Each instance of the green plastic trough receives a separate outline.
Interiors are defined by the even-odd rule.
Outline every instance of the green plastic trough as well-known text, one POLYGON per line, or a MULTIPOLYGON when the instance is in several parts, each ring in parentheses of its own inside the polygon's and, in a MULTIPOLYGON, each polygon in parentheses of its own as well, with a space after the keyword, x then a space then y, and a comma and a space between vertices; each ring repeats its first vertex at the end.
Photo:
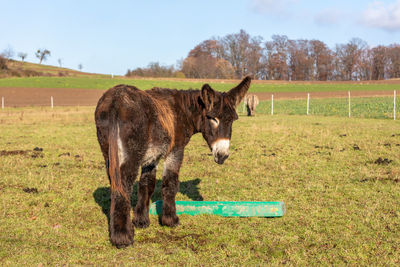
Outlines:
MULTIPOLYGON (((176 201, 176 211, 177 215, 183 214, 192 215, 209 214, 218 215, 226 217, 281 217, 285 214, 286 210, 284 202, 247 202, 225 201, 176 201)), ((162 201, 156 201, 150 205, 150 214, 155 215, 162 215, 162 201)))

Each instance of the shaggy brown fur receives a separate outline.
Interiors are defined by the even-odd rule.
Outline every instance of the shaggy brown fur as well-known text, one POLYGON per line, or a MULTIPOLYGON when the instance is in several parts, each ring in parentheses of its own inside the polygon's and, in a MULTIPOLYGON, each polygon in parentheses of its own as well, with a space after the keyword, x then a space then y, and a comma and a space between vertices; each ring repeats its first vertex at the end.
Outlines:
POLYGON ((175 197, 179 189, 179 182, 178 177, 184 154, 184 149, 193 134, 201 132, 213 153, 215 162, 222 164, 229 155, 229 141, 231 137, 233 121, 238 118, 235 109, 249 89, 251 81, 250 77, 246 77, 239 85, 226 93, 215 92, 208 84, 203 85, 202 90, 176 90, 156 88, 146 91, 142 91, 133 86, 123 85, 118 85, 110 89, 100 98, 95 113, 98 140, 104 157, 111 188, 110 229, 110 241, 119 248, 127 246, 133 243, 134 230, 130 217, 130 198, 132 191, 132 187, 140 168, 141 172, 140 180, 138 184, 138 201, 134 211, 133 224, 137 227, 149 227, 149 203, 156 184, 156 167, 161 157, 165 158, 162 182, 163 212, 161 219, 161 224, 174 227, 180 223, 176 214, 175 197))

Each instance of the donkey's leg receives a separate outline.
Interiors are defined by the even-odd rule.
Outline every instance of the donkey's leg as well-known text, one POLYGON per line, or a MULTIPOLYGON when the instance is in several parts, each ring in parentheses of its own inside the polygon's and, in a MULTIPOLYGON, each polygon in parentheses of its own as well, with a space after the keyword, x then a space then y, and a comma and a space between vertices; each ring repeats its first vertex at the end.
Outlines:
POLYGON ((118 188, 116 191, 111 185, 111 197, 110 220, 110 236, 111 242, 119 248, 125 247, 133 244, 134 230, 130 216, 131 206, 131 198, 133 183, 136 178, 138 172, 139 164, 137 164, 138 161, 131 160, 127 162, 120 167, 121 180, 122 188, 118 188))
POLYGON ((142 167, 142 170, 140 180, 138 184, 138 200, 137 204, 135 208, 134 218, 133 222, 136 227, 141 228, 145 228, 150 225, 149 214, 149 204, 150 200, 155 188, 156 182, 156 172, 157 166, 158 161, 149 165, 142 167))
POLYGON ((180 150, 175 150, 170 153, 165 160, 162 181, 162 192, 163 202, 161 224, 163 225, 172 227, 179 225, 179 219, 176 214, 175 197, 179 189, 179 179, 178 181, 179 171, 183 158, 183 149, 178 149, 180 150))

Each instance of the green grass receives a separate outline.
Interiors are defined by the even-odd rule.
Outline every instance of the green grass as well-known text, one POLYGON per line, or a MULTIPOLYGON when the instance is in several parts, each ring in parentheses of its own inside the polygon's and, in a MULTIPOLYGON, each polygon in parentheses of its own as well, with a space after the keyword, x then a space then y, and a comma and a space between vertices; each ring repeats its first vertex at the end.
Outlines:
MULTIPOLYGON (((107 89, 119 84, 125 84, 134 85, 141 89, 149 89, 153 87, 158 87, 184 89, 193 88, 193 89, 200 88, 205 83, 202 81, 197 81, 150 79, 101 78, 95 77, 27 77, 23 78, 8 78, 0 79, 0 87, 26 87, 49 88, 69 88, 92 89, 107 89)), ((353 84, 333 83, 319 84, 281 83, 269 83, 263 84, 257 83, 253 83, 250 90, 252 92, 318 92, 325 91, 329 92, 333 91, 364 90, 400 90, 400 84, 353 84)), ((213 88, 220 91, 226 91, 237 85, 233 82, 210 82, 213 88)))
MULTIPOLYGON (((135 231, 135 246, 120 250, 112 247, 108 239, 106 212, 109 208, 109 187, 96 137, 93 116, 94 108, 48 108, 6 109, 0 112, 0 151, 26 150, 23 155, 0 155, 0 262, 2 266, 73 265, 226 265, 230 266, 261 265, 276 266, 286 264, 294 266, 331 265, 381 265, 398 266, 400 262, 400 159, 400 125, 397 121, 315 116, 261 115, 250 117, 243 116, 234 124, 230 158, 221 166, 215 164, 201 135, 195 135, 187 147, 180 175, 181 187, 176 200, 255 201, 284 201, 288 212, 283 218, 226 218, 215 216, 180 216, 181 225, 174 229, 159 226, 157 216, 151 216, 150 228, 135 231), (36 188, 38 193, 24 193, 23 188, 36 188), (375 163, 379 157, 388 161, 388 165, 375 163), (33 147, 43 148, 43 152, 32 152, 33 147)), ((160 163, 157 186, 153 201, 160 199, 160 179, 162 163, 160 163)), ((136 191, 132 200, 136 202, 136 191)))
MULTIPOLYGON (((393 119, 393 97, 365 97, 363 98, 351 98, 351 116, 359 118, 377 118, 381 119, 388 118, 393 119)), ((310 99, 309 115, 314 115, 331 116, 348 117, 349 112, 348 107, 348 98, 329 98, 327 99, 310 99)), ((305 98, 304 100, 274 100, 274 114, 301 115, 305 115, 307 112, 307 102, 305 98)), ((256 110, 256 114, 271 114, 271 101, 261 101, 256 110)), ((238 110, 243 111, 242 103, 238 110)), ((398 99, 396 104, 398 109, 400 103, 399 103, 398 99)), ((400 115, 397 109, 396 116, 400 115)))

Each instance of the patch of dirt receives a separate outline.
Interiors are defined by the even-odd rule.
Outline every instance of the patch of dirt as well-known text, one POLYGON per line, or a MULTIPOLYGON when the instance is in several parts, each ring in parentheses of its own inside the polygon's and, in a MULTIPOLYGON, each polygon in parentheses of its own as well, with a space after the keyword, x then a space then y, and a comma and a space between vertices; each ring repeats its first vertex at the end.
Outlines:
POLYGON ((25 150, 13 150, 11 151, 3 150, 1 151, 0 152, 0 156, 4 156, 21 155, 25 155, 29 153, 31 151, 25 150))
POLYGON ((40 148, 35 147, 33 150, 1 150, 0 152, 0 156, 8 156, 19 155, 30 156, 33 158, 39 158, 37 157, 43 158, 43 152, 42 154, 43 149, 41 147, 40 149, 42 150, 36 150, 40 148))
POLYGON ((376 161, 374 161, 375 164, 380 165, 387 165, 391 163, 393 161, 387 158, 382 159, 380 156, 376 161))
POLYGON ((353 144, 353 150, 358 151, 360 151, 361 150, 359 146, 357 144, 353 144))
POLYGON ((33 193, 37 194, 38 192, 37 188, 33 188, 25 187, 27 188, 23 188, 23 191, 27 193, 33 193))
POLYGON ((325 146, 323 146, 315 145, 314 148, 319 149, 331 149, 332 151, 333 147, 325 146))
POLYGON ((373 177, 369 178, 365 178, 359 181, 363 183, 366 182, 378 182, 376 181, 385 182, 392 182, 396 183, 400 182, 400 179, 397 178, 393 179, 389 177, 383 177, 385 178, 377 177, 373 177))

